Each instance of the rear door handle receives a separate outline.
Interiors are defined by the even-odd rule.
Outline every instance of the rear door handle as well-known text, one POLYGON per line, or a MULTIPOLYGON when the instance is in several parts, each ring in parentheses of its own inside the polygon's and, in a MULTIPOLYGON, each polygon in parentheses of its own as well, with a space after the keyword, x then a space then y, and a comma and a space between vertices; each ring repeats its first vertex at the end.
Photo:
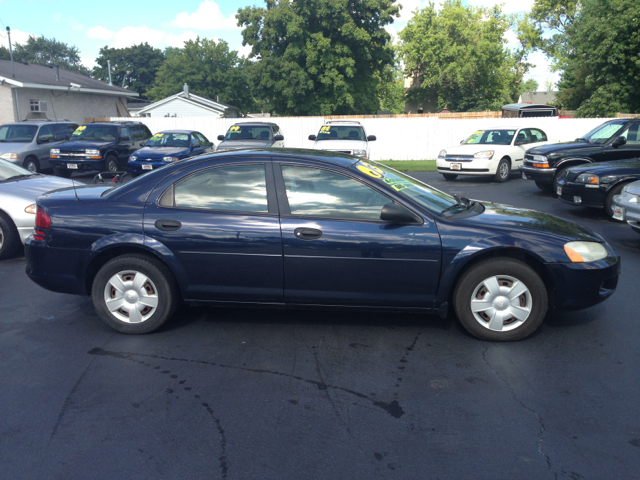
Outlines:
POLYGON ((322 235, 322 231, 317 229, 309 228, 297 228, 294 232, 295 237, 304 240, 311 240, 320 238, 322 235))
POLYGON ((179 221, 171 220, 158 220, 155 222, 155 226, 158 230, 165 231, 173 231, 177 230, 181 228, 181 224, 179 221))

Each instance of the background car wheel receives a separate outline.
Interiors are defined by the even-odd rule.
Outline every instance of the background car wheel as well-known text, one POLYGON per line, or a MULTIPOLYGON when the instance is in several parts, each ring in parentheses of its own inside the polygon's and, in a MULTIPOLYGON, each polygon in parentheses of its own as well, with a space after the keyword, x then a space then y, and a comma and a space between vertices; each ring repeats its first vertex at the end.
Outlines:
POLYGON ((0 213, 0 259, 7 258, 16 252, 20 245, 20 240, 18 232, 14 224, 9 217, 2 213, 0 213))
POLYGON ((444 173, 442 174, 445 180, 450 180, 448 181, 454 180, 456 179, 458 175, 456 174, 450 174, 444 173))
POLYGON ((111 155, 106 158, 106 162, 105 165, 107 170, 111 172, 115 172, 118 171, 118 164, 117 159, 113 156, 111 155))
POLYGON ((553 192, 553 188, 555 186, 551 183, 542 182, 538 181, 535 181, 536 186, 541 190, 545 192, 553 192))
POLYGON ((540 325, 546 313, 548 305, 547 291, 539 275, 528 265, 518 260, 507 258, 492 258, 474 266, 464 273, 457 285, 454 294, 454 308, 459 319, 464 328, 477 338, 493 341, 511 341, 523 339, 532 334, 540 325))
POLYGON ((36 158, 30 157, 29 157, 24 161, 23 168, 33 173, 37 173, 40 171, 40 167, 39 162, 36 158))
POLYGON ((497 168, 495 176, 495 181, 501 183, 506 181, 510 178, 511 168, 510 159, 504 158, 500 160, 497 168))
POLYGON ((613 200, 613 196, 619 195, 625 185, 630 182, 624 182, 626 183, 621 183, 613 187, 610 191, 605 199, 604 206, 604 212, 608 219, 612 219, 613 215, 613 207, 614 209, 613 200))
POLYGON ((554 176, 552 187, 552 191, 555 195, 556 194, 558 185, 557 180, 563 176, 564 176, 565 171, 570 167, 566 167, 558 170, 554 176))
POLYGON ((64 178, 70 178, 72 173, 69 169, 54 168, 53 171, 56 176, 64 178))
POLYGON ((179 300, 177 287, 173 276, 168 268, 160 262, 152 258, 140 255, 124 255, 108 261, 99 271, 94 280, 92 288, 92 299, 96 312, 105 323, 119 332, 130 334, 142 334, 151 332, 162 326, 173 313, 179 300))

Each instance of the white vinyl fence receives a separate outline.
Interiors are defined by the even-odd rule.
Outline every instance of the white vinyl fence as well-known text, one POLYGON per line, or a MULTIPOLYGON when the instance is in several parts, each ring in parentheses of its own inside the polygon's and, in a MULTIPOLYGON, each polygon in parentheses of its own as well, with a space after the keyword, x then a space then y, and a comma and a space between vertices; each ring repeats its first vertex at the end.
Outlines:
MULTIPOLYGON (((610 119, 599 118, 579 119, 562 119, 555 117, 526 118, 474 119, 446 119, 434 117, 414 117, 396 118, 361 118, 357 120, 362 123, 368 135, 375 135, 378 139, 370 145, 371 160, 414 160, 435 159, 439 151, 446 147, 455 145, 475 131, 500 126, 517 126, 536 127, 542 129, 551 140, 568 141, 582 136, 595 127, 610 119)), ((297 148, 312 148, 313 142, 308 140, 309 134, 316 134, 324 121, 324 117, 274 117, 266 119, 237 118, 185 117, 129 117, 127 118, 111 118, 112 121, 139 121, 147 125, 153 133, 173 129, 189 129, 199 131, 216 144, 218 135, 224 135, 230 126, 236 123, 246 122, 265 121, 277 123, 284 134, 286 147, 297 148)))

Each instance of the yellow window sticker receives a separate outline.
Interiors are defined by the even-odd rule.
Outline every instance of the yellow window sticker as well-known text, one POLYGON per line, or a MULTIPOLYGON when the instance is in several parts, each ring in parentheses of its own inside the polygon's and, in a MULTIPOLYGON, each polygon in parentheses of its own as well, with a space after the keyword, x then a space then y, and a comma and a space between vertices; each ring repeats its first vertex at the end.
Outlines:
POLYGON ((366 174, 375 178, 384 178, 384 172, 379 168, 373 165, 363 162, 358 162, 361 163, 357 167, 357 169, 366 174))
POLYGON ((161 133, 156 133, 156 134, 152 136, 155 138, 159 138, 163 136, 163 134, 161 133))
POLYGON ((241 132, 241 130, 240 126, 232 126, 229 131, 232 132, 241 132))
POLYGON ((73 133, 73 135, 80 135, 86 128, 86 126, 79 126, 73 133))
POLYGON ((329 133, 330 131, 330 126, 322 126, 320 130, 320 133, 329 133))

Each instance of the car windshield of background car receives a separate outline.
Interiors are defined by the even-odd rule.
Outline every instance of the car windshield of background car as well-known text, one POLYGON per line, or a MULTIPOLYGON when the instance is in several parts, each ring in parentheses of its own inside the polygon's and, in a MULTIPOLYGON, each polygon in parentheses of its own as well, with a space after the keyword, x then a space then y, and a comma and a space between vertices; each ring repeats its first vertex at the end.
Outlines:
POLYGON ((515 133, 515 130, 478 130, 466 139, 464 140, 463 144, 486 144, 509 145, 511 142, 515 133))
POLYGON ((0 142, 7 143, 30 143, 39 128, 33 125, 6 125, 1 127, 0 128, 0 142))
POLYGON ((626 122, 612 122, 597 127, 582 137, 590 143, 596 143, 603 144, 610 138, 623 128, 626 124, 626 122))
POLYGON ((225 135, 225 141, 232 140, 261 140, 266 141, 271 140, 271 129, 267 126, 257 126, 237 125, 233 125, 225 135))
POLYGON ((78 127, 73 133, 71 140, 78 140, 109 141, 115 141, 117 136, 117 127, 106 125, 86 125, 78 127))
POLYGON ((156 133, 152 138, 148 140, 145 146, 154 147, 179 147, 188 148, 190 144, 189 138, 189 134, 167 133, 156 133))
POLYGON ((383 184, 395 191, 399 196, 404 197, 420 205, 432 213, 439 215, 444 210, 459 203, 456 198, 446 193, 436 189, 413 178, 376 162, 370 161, 365 162, 360 161, 349 167, 362 174, 366 175, 376 183, 383 184))
POLYGON ((317 141, 326 140, 347 140, 364 141, 365 139, 363 127, 353 126, 349 126, 323 125, 321 128, 317 136, 317 141))
POLYGON ((29 175, 32 175, 32 172, 4 160, 0 160, 0 182, 8 180, 15 177, 21 177, 29 175))

